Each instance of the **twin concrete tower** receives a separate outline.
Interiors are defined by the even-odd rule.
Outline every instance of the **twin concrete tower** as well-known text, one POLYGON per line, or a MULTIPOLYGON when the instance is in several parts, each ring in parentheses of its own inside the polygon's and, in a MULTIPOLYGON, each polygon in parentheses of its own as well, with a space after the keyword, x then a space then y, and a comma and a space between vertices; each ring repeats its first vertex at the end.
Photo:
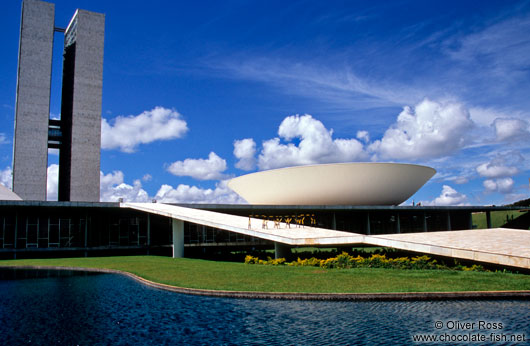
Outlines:
POLYGON ((55 9, 54 4, 36 0, 24 0, 22 4, 15 119, 13 166, 13 191, 25 200, 46 200, 47 182, 48 148, 59 149, 59 168, 58 195, 59 201, 99 201, 100 190, 101 102, 102 96, 103 58, 105 15, 78 9, 66 29, 55 28, 55 9), (54 32, 64 32, 61 114, 59 119, 50 119, 50 99, 54 32))

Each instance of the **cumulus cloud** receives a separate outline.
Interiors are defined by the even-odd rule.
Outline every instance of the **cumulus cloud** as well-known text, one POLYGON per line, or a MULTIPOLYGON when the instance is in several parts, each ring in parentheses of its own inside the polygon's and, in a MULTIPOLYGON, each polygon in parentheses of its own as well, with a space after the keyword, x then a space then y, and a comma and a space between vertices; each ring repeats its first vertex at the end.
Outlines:
POLYGON ((125 202, 149 202, 155 199, 159 202, 166 203, 228 203, 232 204, 241 203, 245 203, 245 201, 229 188, 226 181, 217 182, 215 189, 207 189, 181 184, 174 188, 173 186, 165 184, 161 186, 155 196, 151 196, 144 190, 140 179, 134 180, 133 184, 131 185, 124 182, 124 174, 120 171, 115 171, 107 174, 100 172, 100 187, 101 201, 116 202, 121 198, 125 202))
POLYGON ((413 108, 406 106, 399 115, 396 123, 386 130, 382 139, 374 142, 370 145, 370 149, 382 158, 415 160, 425 158, 434 158, 449 155, 465 145, 468 132, 474 125, 467 110, 461 103, 440 103, 425 99, 413 108))
POLYGON ((511 118, 498 118, 493 122, 493 126, 495 130, 496 139, 499 141, 515 141, 519 140, 530 139, 529 125, 527 121, 521 119, 511 118))
POLYGON ((227 181, 222 181, 217 183, 215 189, 205 189, 187 185, 181 184, 174 188, 173 186, 164 184, 161 187, 154 197, 158 202, 169 203, 201 203, 240 204, 246 202, 227 186, 227 181))
POLYGON ((503 194, 512 192, 514 182, 512 178, 502 178, 498 179, 489 179, 484 181, 483 184, 486 189, 487 192, 496 192, 503 193, 503 194))
POLYGON ((58 183, 59 169, 59 165, 55 164, 51 164, 47 169, 47 200, 52 201, 57 201, 58 199, 58 183))
MULTIPOLYGON (((120 171, 116 171, 106 174, 100 173, 100 200, 107 202, 116 202, 122 197, 124 201, 133 202, 146 202, 150 201, 149 197, 146 191, 142 189, 141 183, 138 179, 131 185, 124 183, 124 174, 120 171)), ((57 164, 53 164, 48 167, 47 174, 47 200, 58 200, 58 173, 59 167, 57 164)))
POLYGON ((246 139, 238 140, 234 141, 234 149, 233 153, 235 157, 239 160, 235 165, 235 167, 244 170, 251 170, 255 168, 256 164, 255 153, 256 155, 256 144, 252 138, 248 138, 246 139))
POLYGON ((364 131, 358 131, 356 136, 357 138, 358 139, 366 143, 368 143, 370 141, 370 137, 368 132, 363 130, 364 131))
POLYGON ((221 158, 213 152, 210 152, 208 159, 186 159, 183 161, 177 161, 172 163, 167 169, 171 174, 178 176, 188 176, 200 180, 213 180, 222 179, 226 176, 223 173, 227 168, 226 160, 221 158))
POLYGON ((490 162, 479 165, 476 169, 477 171, 482 177, 490 178, 494 178, 505 177, 517 174, 519 170, 515 167, 505 166, 497 162, 490 162))
POLYGON ((478 125, 485 127, 488 127, 492 125, 494 121, 498 118, 505 117, 505 113, 496 109, 489 108, 475 107, 470 107, 469 110, 471 120, 478 125))
POLYGON ((357 139, 332 139, 333 130, 329 130, 318 120, 307 114, 302 116, 298 115, 289 116, 283 120, 280 125, 278 133, 279 137, 268 140, 263 142, 263 147, 259 157, 258 165, 261 170, 296 165, 302 165, 322 163, 343 162, 353 161, 366 158, 367 156, 363 149, 363 145, 357 139), (280 137, 286 141, 290 141, 297 138, 299 141, 298 146, 294 143, 282 144, 280 137))
POLYGON ((124 176, 122 171, 115 171, 107 174, 100 172, 100 200, 108 202, 116 202, 121 198, 126 202, 146 202, 150 201, 148 194, 142 187, 140 180, 135 180, 132 185, 124 183, 124 176))
POLYGON ((464 194, 458 192, 449 185, 443 185, 441 194, 436 198, 432 201, 426 202, 422 202, 423 205, 442 206, 453 206, 466 205, 467 196, 464 194))
POLYGON ((140 144, 145 144, 160 140, 169 140, 182 137, 188 130, 186 121, 182 119, 180 114, 174 110, 156 106, 153 110, 147 111, 135 116, 118 116, 110 124, 106 119, 102 119, 101 138, 101 145, 103 149, 118 149, 124 152, 131 153, 135 151, 136 147, 140 144))
POLYGON ((6 169, 0 170, 0 183, 6 187, 10 189, 12 189, 12 169, 13 168, 9 167, 4 168, 6 169))

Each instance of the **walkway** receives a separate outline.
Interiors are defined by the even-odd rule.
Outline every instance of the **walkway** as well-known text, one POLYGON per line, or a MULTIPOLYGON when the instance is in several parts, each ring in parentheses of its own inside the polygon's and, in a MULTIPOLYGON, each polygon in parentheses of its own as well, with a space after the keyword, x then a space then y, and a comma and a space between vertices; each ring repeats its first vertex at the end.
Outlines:
POLYGON ((182 249, 179 254, 183 253, 183 222, 189 222, 238 233, 272 241, 277 245, 282 244, 295 246, 332 245, 346 245, 363 244, 388 247, 435 255, 457 258, 530 269, 530 231, 509 229, 495 229, 437 232, 431 232, 377 235, 372 236, 305 226, 299 227, 294 224, 288 225, 284 223, 275 226, 273 221, 269 221, 264 224, 264 220, 171 205, 159 203, 120 203, 121 207, 139 210, 172 218, 174 239, 181 239, 176 242, 182 249))
POLYGON ((365 243, 373 245, 382 246, 430 254, 497 264, 530 269, 530 231, 504 228, 485 229, 454 231, 396 234, 392 234, 372 236, 365 236, 365 243))
POLYGON ((159 203, 121 203, 120 207, 127 207, 184 221, 242 234, 294 246, 311 245, 333 245, 362 243, 364 236, 359 234, 305 226, 301 228, 292 223, 289 228, 285 223, 281 223, 279 228, 275 228, 273 221, 267 221, 267 228, 263 228, 264 224, 262 219, 254 218, 250 219, 251 224, 249 228, 249 217, 246 217, 177 206, 159 203))

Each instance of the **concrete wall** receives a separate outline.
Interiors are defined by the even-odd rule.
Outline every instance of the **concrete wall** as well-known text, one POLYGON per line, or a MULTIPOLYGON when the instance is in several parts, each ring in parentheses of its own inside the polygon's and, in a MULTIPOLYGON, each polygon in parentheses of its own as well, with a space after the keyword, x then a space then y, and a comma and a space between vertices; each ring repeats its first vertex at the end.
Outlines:
POLYGON ((54 18, 54 4, 31 0, 25 0, 22 5, 22 13, 19 50, 14 141, 13 166, 13 191, 25 200, 46 200, 48 123, 50 103, 50 96, 54 18))
POLYGON ((100 195, 100 154, 101 132, 101 108, 102 92, 104 35, 105 15, 78 9, 65 33, 65 51, 71 48, 75 51, 68 55, 74 62, 65 62, 63 73, 63 94, 62 117, 63 124, 67 124, 72 127, 66 130, 69 134, 64 139, 69 142, 61 150, 59 188, 59 199, 73 201, 99 201, 100 195), (64 79, 66 75, 72 75, 71 86, 64 79), (65 69, 74 69, 69 72, 65 69))

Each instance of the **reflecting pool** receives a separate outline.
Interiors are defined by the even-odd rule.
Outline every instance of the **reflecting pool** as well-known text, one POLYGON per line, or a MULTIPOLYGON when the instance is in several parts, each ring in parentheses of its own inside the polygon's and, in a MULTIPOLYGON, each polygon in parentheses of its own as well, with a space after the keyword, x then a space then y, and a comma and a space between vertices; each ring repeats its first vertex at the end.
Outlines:
POLYGON ((58 271, 0 270, 0 344, 11 345, 26 344, 97 345, 408 345, 424 335, 433 335, 447 341, 437 344, 469 344, 473 335, 482 335, 487 339, 475 343, 481 345, 528 344, 530 312, 530 301, 438 301, 416 302, 333 302, 235 299, 184 295, 148 287, 122 275, 58 271), (520 339, 514 343, 509 338, 514 336, 520 339))

